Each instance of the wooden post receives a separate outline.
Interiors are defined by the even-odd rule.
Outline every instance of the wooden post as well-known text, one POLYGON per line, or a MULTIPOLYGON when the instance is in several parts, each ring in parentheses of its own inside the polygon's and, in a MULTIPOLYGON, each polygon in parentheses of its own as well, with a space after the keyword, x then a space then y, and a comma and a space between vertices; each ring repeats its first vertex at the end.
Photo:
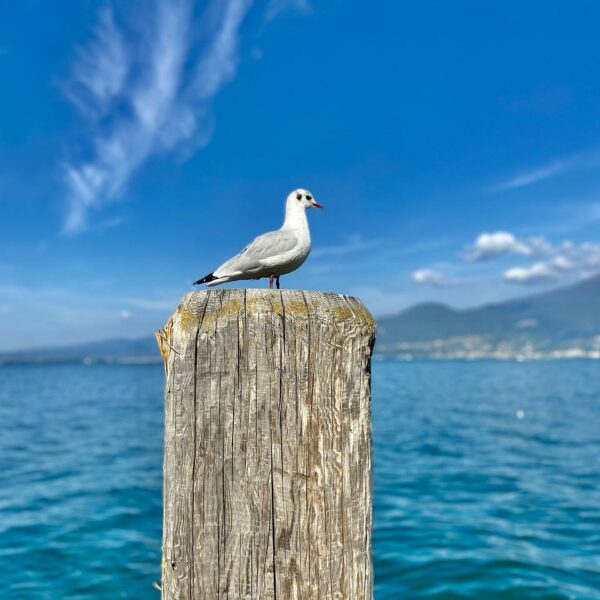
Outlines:
POLYGON ((335 294, 286 290, 222 289, 188 294, 158 337, 166 368, 162 599, 294 600, 321 599, 359 600, 372 599, 371 536, 372 501, 371 491, 370 361, 375 331, 374 321, 360 300, 335 294))

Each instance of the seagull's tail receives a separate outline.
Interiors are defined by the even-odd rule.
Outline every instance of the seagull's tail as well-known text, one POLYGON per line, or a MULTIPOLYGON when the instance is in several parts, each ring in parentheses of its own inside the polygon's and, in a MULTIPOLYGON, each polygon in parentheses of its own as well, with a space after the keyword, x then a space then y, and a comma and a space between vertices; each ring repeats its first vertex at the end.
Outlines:
POLYGON ((206 284, 210 287, 211 286, 219 285, 226 282, 230 281, 230 277, 218 277, 220 278, 215 278, 213 279, 209 282, 206 284))
POLYGON ((218 278, 216 277, 215 277, 213 273, 209 273, 209 274, 202 278, 192 283, 194 284, 191 285, 208 284, 218 278))
POLYGON ((226 276, 219 277, 214 275, 214 273, 210 273, 201 279, 193 283, 193 285, 206 284, 209 286, 213 286, 221 284, 230 281, 230 277, 226 276))

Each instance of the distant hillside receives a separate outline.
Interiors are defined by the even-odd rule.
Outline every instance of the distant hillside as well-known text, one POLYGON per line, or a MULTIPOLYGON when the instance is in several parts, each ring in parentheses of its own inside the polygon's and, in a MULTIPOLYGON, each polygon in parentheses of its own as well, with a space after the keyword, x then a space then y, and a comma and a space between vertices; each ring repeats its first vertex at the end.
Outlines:
POLYGON ((471 309, 457 310, 441 304, 430 303, 420 304, 406 310, 397 315, 379 319, 376 351, 381 355, 395 355, 401 358, 407 358, 420 356, 450 357, 482 355, 501 358, 510 355, 532 355, 542 353, 553 355, 569 352, 576 355, 578 349, 588 353, 600 352, 600 274, 573 286, 546 293, 471 309))
POLYGON ((154 335, 138 339, 120 338, 69 346, 35 349, 9 353, 0 353, 0 364, 39 363, 67 363, 71 362, 102 363, 122 363, 126 364, 160 362, 160 357, 154 335))
MULTIPOLYGON (((498 358, 600 358, 600 274, 573 286, 546 293, 465 310, 457 310, 442 304, 430 303, 419 304, 396 315, 379 319, 377 340, 375 356, 408 360, 416 358, 498 358)), ((139 339, 114 339, 78 345, 0 354, 0 364, 73 362, 123 364, 161 362, 154 336, 139 339)))

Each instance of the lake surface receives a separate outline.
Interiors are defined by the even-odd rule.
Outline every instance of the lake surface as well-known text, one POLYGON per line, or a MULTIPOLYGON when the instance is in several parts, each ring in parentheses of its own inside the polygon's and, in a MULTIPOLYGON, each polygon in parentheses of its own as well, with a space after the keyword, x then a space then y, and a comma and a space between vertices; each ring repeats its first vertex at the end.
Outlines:
MULTIPOLYGON (((374 489, 375 493, 374 554, 376 599, 600 599, 600 362, 536 362, 532 363, 462 362, 373 363, 374 489)), ((150 586, 160 575, 163 367, 157 366, 35 366, 0 367, 0 597, 12 600, 158 598, 160 594, 150 586)))

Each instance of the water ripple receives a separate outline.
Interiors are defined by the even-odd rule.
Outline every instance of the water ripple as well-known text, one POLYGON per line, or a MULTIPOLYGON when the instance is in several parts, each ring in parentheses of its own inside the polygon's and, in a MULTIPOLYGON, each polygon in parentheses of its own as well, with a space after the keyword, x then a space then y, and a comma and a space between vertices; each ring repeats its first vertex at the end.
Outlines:
POLYGON ((600 389, 600 371, 595 363, 388 363, 376 364, 373 382, 375 497, 374 550, 377 600, 402 598, 529 599, 600 599, 599 539, 600 487, 600 412, 597 402, 600 389))
MULTIPOLYGON (((376 600, 418 599, 539 600, 600 600, 600 412, 600 369, 592 362, 533 363, 375 363, 373 377, 374 465, 374 559, 376 600)), ((0 519, 0 597, 15 600, 99 600, 158 598, 150 583, 160 577, 162 429, 162 370, 161 366, 109 367, 1 367, 0 372, 0 519)))

